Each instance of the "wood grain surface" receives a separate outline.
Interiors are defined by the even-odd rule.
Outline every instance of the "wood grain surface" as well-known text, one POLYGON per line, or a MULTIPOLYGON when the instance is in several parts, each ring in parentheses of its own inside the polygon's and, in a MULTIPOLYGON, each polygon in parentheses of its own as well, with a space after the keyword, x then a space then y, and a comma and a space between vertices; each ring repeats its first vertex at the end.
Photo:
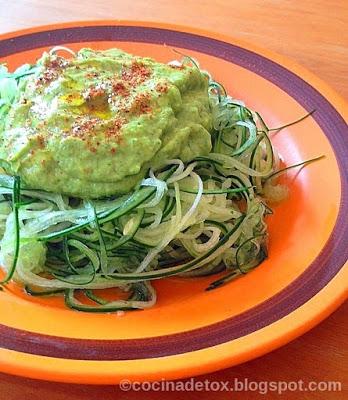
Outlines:
MULTIPOLYGON (((244 39, 292 58, 322 78, 344 97, 348 98, 348 1, 344 0, 191 0, 145 0, 119 1, 96 0, 90 1, 66 0, 26 0, 8 1, 0 0, 0 33, 43 24, 81 20, 108 19, 135 19, 176 23, 209 29, 244 39)), ((81 400, 142 399, 155 400, 165 397, 169 399, 246 399, 250 400, 262 398, 273 399, 348 399, 348 304, 345 304, 325 321, 307 334, 284 347, 258 359, 232 368, 197 378, 197 380, 224 381, 232 382, 236 378, 240 380, 259 381, 342 381, 342 392, 287 392, 282 395, 272 392, 265 395, 255 392, 181 392, 171 393, 123 391, 116 387, 95 387, 52 383, 21 378, 0 374, 0 399, 13 400, 42 400, 81 400)))

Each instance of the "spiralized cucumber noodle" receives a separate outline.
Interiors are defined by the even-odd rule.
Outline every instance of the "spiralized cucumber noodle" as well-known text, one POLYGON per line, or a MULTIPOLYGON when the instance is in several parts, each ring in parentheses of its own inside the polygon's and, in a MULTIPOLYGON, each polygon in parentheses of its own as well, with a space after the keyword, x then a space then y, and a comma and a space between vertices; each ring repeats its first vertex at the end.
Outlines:
MULTIPOLYGON (((272 178, 279 169, 279 159, 271 144, 269 130, 259 115, 246 107, 244 103, 229 96, 223 87, 205 72, 209 79, 209 98, 213 118, 212 153, 184 163, 179 159, 169 160, 163 168, 149 171, 146 178, 128 195, 90 201, 69 198, 59 194, 30 189, 21 184, 19 177, 0 175, 0 208, 1 262, 6 273, 2 282, 3 286, 12 279, 24 285, 28 293, 35 296, 64 295, 67 306, 81 311, 102 312, 148 308, 156 303, 156 293, 150 282, 172 276, 199 277, 222 272, 211 284, 208 289, 217 287, 252 270, 267 257, 267 226, 264 218, 271 212, 264 199, 265 191, 275 187, 272 178), (107 301, 97 290, 106 288, 116 288, 129 294, 126 300, 107 301), (77 291, 83 295, 76 299, 77 291)), ((0 115, 4 115, 8 110, 25 77, 36 72, 36 66, 25 65, 11 75, 3 65, 0 73, 1 95, 0 115)), ((199 67, 197 62, 185 56, 182 62, 199 67)), ((74 56, 71 50, 56 46, 50 53, 64 50, 74 56)))

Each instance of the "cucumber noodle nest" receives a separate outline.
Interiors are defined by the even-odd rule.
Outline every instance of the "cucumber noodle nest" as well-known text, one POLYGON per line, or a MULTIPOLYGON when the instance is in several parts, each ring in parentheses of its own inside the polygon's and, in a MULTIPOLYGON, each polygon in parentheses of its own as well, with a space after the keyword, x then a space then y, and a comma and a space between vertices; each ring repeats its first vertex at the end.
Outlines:
MULTIPOLYGON (((269 130, 260 115, 247 108, 244 103, 227 95, 223 87, 206 72, 201 71, 209 77, 209 96, 214 128, 212 135, 213 151, 207 156, 199 157, 185 164, 179 159, 168 160, 167 165, 159 170, 150 170, 147 175, 131 193, 122 196, 90 201, 69 198, 59 194, 21 187, 20 178, 0 174, 0 211, 1 259, 6 275, 1 283, 5 284, 12 279, 24 285, 28 293, 34 295, 64 295, 67 306, 81 311, 100 312, 148 308, 156 304, 156 293, 151 284, 152 280, 173 276, 198 277, 225 271, 224 275, 210 285, 210 290, 246 273, 261 263, 267 256, 267 227, 264 216, 272 212, 265 202, 266 198, 283 196, 284 189, 275 183, 273 178, 279 171, 279 159, 271 144, 269 130), (96 290, 106 288, 118 288, 127 293, 128 299, 111 301, 104 299, 96 290), (75 298, 78 290, 84 296, 75 298)), ((1 100, 0 110, 1 118, 6 112, 20 87, 21 77, 35 72, 35 65, 24 65, 11 75, 3 65, 0 72, 1 100)), ((181 62, 197 65, 194 60, 185 56, 181 62)), ((119 297, 119 289, 114 295, 119 297)))

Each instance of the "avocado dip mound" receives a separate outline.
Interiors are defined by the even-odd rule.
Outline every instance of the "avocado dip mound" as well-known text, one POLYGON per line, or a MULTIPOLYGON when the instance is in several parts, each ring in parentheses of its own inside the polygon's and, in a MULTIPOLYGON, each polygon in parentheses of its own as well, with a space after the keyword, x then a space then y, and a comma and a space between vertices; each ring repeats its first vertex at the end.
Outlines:
POLYGON ((150 167, 155 168, 162 167, 167 160, 178 158, 185 162, 209 153, 211 149, 212 118, 208 98, 208 77, 197 68, 185 64, 169 65, 159 63, 150 58, 136 57, 118 49, 99 51, 81 49, 74 57, 65 58, 53 53, 44 53, 38 62, 35 73, 21 79, 21 87, 1 125, 1 139, 0 154, 6 173, 19 176, 26 187, 84 198, 95 198, 129 192, 143 178, 150 167))

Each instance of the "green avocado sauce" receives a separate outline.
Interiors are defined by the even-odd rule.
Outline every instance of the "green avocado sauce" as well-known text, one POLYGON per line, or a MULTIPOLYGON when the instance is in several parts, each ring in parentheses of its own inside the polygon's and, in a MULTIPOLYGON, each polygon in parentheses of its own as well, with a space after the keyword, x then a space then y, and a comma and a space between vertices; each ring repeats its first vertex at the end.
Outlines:
POLYGON ((96 198, 129 192, 144 176, 149 169, 163 166, 166 160, 178 158, 185 162, 209 153, 211 149, 212 118, 208 98, 208 78, 195 67, 183 65, 176 66, 159 63, 149 58, 137 57, 117 49, 102 51, 83 49, 69 60, 46 52, 38 62, 37 72, 22 79, 21 88, 2 124, 0 158, 5 161, 6 173, 19 175, 26 186, 83 198, 96 198))

